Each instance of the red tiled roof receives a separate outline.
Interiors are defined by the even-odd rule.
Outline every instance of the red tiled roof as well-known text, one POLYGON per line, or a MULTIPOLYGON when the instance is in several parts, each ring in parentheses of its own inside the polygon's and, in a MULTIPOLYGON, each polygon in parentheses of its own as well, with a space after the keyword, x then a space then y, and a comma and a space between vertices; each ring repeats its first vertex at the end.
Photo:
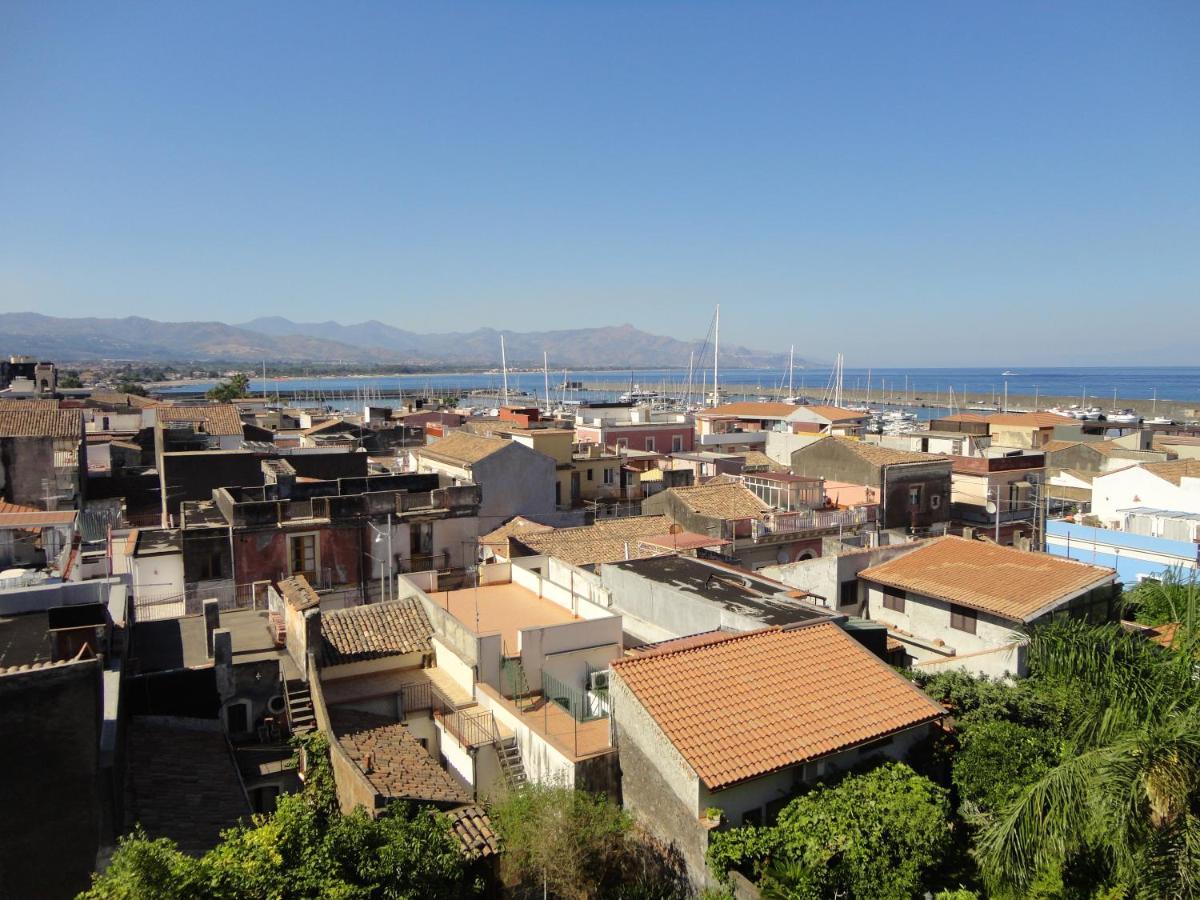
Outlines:
POLYGON ((789 629, 767 629, 675 651, 626 657, 612 662, 613 675, 627 686, 705 785, 713 790, 813 760, 940 718, 946 711, 830 622, 789 629))
POLYGON ((157 408, 158 421, 165 422, 192 423, 200 425, 207 434, 215 436, 243 435, 243 426, 238 409, 231 404, 210 404, 202 406, 166 406, 157 408))
POLYGON ((1114 579, 1115 570, 1041 553, 1035 553, 982 541, 947 536, 932 541, 907 554, 861 571, 858 577, 990 613, 1017 622, 1023 622, 1058 601, 1114 579))
POLYGON ((695 418, 730 417, 756 419, 776 418, 781 419, 786 417, 800 407, 795 405, 781 402, 735 402, 700 411, 695 414, 695 418))
POLYGON ((868 418, 867 414, 834 406, 824 405, 810 405, 803 408, 810 412, 833 423, 855 421, 868 418))
POLYGON ((0 438, 22 437, 83 438, 82 412, 78 409, 13 408, 0 410, 0 438))
POLYGON ((1070 417, 1047 412, 1029 412, 1025 413, 997 413, 987 418, 988 424, 1041 428, 1077 424, 1076 420, 1070 417))

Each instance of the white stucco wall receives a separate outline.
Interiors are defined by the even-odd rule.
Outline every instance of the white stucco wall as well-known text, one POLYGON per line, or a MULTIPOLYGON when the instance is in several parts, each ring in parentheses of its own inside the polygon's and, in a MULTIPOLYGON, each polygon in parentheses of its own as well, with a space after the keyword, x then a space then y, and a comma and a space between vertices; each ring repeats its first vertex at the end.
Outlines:
POLYGON ((1133 467, 1097 476, 1092 482, 1092 512, 1107 526, 1121 523, 1121 517, 1117 511, 1137 507, 1148 507, 1185 512, 1200 513, 1200 478, 1182 478, 1179 487, 1156 476, 1139 467, 1133 467))
MULTIPOLYGON (((975 654, 1004 647, 1022 639, 1015 630, 1016 624, 982 612, 977 613, 975 634, 950 628, 950 604, 942 600, 908 592, 903 613, 885 608, 883 604, 883 587, 868 581, 866 589, 869 619, 895 626, 930 644, 940 639, 944 644, 938 651, 906 644, 906 651, 921 663, 927 660, 975 654)), ((979 663, 990 668, 1003 663, 993 658, 979 663)))

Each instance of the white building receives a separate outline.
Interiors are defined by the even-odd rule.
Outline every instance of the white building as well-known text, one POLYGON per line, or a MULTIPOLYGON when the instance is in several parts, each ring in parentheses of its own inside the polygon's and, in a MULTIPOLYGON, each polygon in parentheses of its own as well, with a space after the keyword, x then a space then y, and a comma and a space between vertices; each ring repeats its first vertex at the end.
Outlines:
POLYGON ((1200 459, 1178 459, 1172 461, 1145 463, 1094 476, 1092 483, 1092 513, 1107 527, 1121 528, 1125 510, 1144 507, 1188 513, 1200 513, 1200 459))
POLYGON ((859 572, 865 594, 863 616, 888 625, 893 636, 903 644, 911 667, 927 670, 956 669, 993 676, 1026 674, 1024 627, 1052 613, 1064 611, 1104 622, 1113 617, 1117 573, 1112 569, 978 541, 948 536, 928 542, 914 551, 859 572))

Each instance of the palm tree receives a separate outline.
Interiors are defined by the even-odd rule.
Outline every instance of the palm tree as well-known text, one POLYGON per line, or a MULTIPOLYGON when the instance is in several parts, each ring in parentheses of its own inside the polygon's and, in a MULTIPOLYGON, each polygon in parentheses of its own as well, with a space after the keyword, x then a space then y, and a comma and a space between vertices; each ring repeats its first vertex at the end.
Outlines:
POLYGON ((1040 873, 1059 871, 1081 856, 1101 863, 1100 879, 1123 885, 1136 896, 1200 897, 1200 682, 1197 665, 1197 637, 1195 629, 1181 629, 1173 649, 1164 648, 1114 624, 1096 625, 1065 619, 1034 630, 1030 636, 1030 668, 1039 677, 1064 680, 1087 700, 1066 741, 1061 762, 1024 791, 983 830, 977 847, 984 873, 997 889, 1021 894, 1040 873))

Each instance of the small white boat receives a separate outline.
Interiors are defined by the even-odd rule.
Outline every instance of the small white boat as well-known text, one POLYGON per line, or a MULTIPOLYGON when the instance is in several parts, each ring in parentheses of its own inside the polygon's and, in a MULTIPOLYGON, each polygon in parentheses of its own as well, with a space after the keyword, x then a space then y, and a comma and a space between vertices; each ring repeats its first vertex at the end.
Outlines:
POLYGON ((1175 425, 1174 420, 1161 416, 1154 416, 1154 417, 1143 420, 1143 424, 1152 425, 1175 425))
POLYGON ((1106 416, 1106 421, 1113 424, 1136 424, 1140 421, 1140 417, 1131 409, 1125 409, 1123 410, 1112 410, 1106 416))
POLYGON ((1006 370, 1001 373, 1002 376, 1017 376, 1020 374, 1013 371, 1006 370))

